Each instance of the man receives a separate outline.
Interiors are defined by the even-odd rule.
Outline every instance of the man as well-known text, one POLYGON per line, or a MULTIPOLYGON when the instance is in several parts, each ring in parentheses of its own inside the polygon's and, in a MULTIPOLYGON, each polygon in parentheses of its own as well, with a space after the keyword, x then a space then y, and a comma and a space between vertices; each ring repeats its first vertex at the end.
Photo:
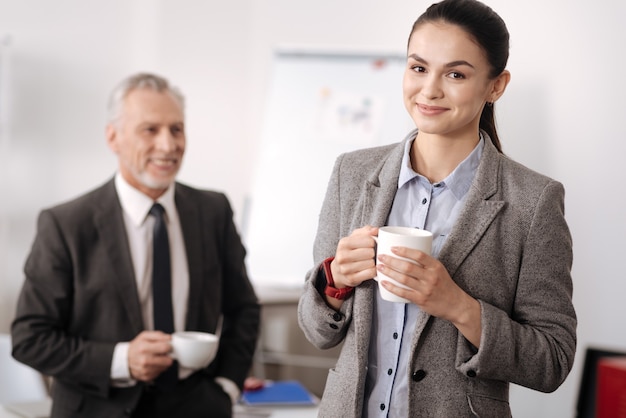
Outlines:
POLYGON ((250 367, 258 333, 259 305, 246 273, 244 262, 245 251, 232 220, 232 210, 226 197, 221 193, 197 190, 174 181, 185 151, 184 102, 182 95, 163 78, 149 74, 138 74, 125 79, 112 94, 106 135, 108 146, 118 156, 119 170, 115 177, 102 186, 70 202, 42 211, 34 244, 25 265, 25 282, 18 301, 16 317, 12 325, 13 354, 16 359, 54 378, 52 417, 229 417, 250 367), (205 369, 191 370, 180 366, 171 359, 171 332, 181 330, 203 331, 220 335, 220 345, 215 360, 205 369))

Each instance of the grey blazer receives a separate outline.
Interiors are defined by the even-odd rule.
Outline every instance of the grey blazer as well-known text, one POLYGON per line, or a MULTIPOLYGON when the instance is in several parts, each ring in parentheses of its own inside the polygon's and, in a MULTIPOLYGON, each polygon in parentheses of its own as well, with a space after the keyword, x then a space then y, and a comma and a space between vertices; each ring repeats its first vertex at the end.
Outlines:
MULTIPOLYGON (((75 200, 44 211, 39 216, 37 236, 25 265, 25 281, 18 301, 16 317, 12 325, 13 354, 16 359, 56 379, 53 389, 53 417, 126 417, 135 406, 142 392, 142 383, 126 389, 110 387, 110 369, 114 347, 117 342, 131 340, 144 329, 132 263, 120 203, 112 180, 101 187, 75 200)), ((185 243, 189 273, 189 294, 187 310, 186 329, 216 332, 219 318, 223 315, 223 329, 218 353, 214 362, 203 371, 202 396, 196 391, 197 402, 207 402, 207 393, 216 388, 212 379, 216 376, 226 376, 241 387, 250 367, 255 346, 259 321, 259 306, 244 266, 245 251, 232 221, 232 212, 226 197, 221 193, 198 190, 176 183, 175 199, 185 243)))
MULTIPOLYGON (((410 417, 506 417, 511 415, 508 399, 509 382, 545 392, 554 391, 566 378, 574 361, 577 321, 572 302, 572 285, 570 273, 572 261, 572 241, 564 216, 564 189, 560 183, 534 172, 499 153, 486 135, 484 151, 464 208, 438 257, 458 285, 480 302, 482 327, 480 349, 473 347, 451 323, 421 312, 415 327, 409 370, 410 417)), ((338 241, 356 228, 366 225, 384 226, 395 195, 404 143, 343 154, 337 159, 322 208, 314 249, 315 267, 307 274, 305 291, 300 300, 298 310, 299 323, 309 341, 319 348, 329 348, 344 342, 336 367, 330 370, 320 407, 319 417, 361 417, 363 407, 375 281, 369 280, 359 286, 337 313, 327 305, 321 295, 326 281, 320 266, 324 259, 335 254, 338 241)))

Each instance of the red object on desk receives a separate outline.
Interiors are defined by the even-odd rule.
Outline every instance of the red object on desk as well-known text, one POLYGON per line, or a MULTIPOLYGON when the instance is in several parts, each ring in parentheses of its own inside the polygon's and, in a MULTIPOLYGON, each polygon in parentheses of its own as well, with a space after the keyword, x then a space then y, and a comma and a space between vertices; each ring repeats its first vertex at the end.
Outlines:
POLYGON ((264 380, 256 377, 250 376, 245 379, 243 387, 244 391, 255 391, 259 390, 263 388, 265 384, 264 380))
POLYGON ((598 363, 597 378, 596 413, 596 418, 626 418, 626 357, 601 358, 598 363))

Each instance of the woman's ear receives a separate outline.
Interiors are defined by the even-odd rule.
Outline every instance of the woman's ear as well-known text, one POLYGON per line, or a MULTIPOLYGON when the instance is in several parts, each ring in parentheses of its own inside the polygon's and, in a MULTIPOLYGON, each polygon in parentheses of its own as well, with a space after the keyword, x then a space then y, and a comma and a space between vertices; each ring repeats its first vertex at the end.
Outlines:
POLYGON ((493 103, 498 100, 504 93, 508 84, 509 84, 511 78, 511 74, 508 70, 504 70, 501 74, 496 77, 493 81, 491 93, 489 96, 488 101, 493 103))

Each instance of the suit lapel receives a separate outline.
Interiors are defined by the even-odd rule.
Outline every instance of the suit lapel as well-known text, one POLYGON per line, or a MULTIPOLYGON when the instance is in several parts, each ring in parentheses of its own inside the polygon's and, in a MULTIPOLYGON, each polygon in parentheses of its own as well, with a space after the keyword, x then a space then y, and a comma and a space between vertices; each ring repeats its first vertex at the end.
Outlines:
POLYGON ((94 225, 110 259, 110 266, 113 280, 117 283, 116 287, 128 316, 130 325, 134 333, 138 333, 144 329, 134 270, 132 263, 123 216, 122 209, 115 189, 114 180, 111 180, 100 189, 101 196, 94 199, 94 225))
MULTIPOLYGON (((361 213, 361 222, 358 228, 365 225, 380 226, 385 226, 397 189, 397 184, 405 143, 404 141, 395 147, 366 181, 363 189, 361 213)), ((355 295, 355 308, 359 310, 354 313, 356 333, 360 336, 357 341, 358 347, 358 353, 362 358, 358 360, 366 364, 370 337, 375 293, 376 281, 369 280, 359 285, 359 290, 355 295)))
POLYGON ((203 264, 202 251, 202 226, 199 219, 200 214, 198 208, 181 187, 177 183, 175 191, 175 201, 178 213, 185 245, 189 277, 189 290, 186 329, 191 330, 198 329, 197 317, 192 314, 200 311, 199 303, 200 298, 192 296, 202 294, 202 268, 203 264))
POLYGON ((391 152, 387 158, 383 160, 379 168, 373 172, 371 176, 366 180, 364 191, 362 213, 362 226, 366 224, 377 226, 385 226, 397 189, 400 166, 404 150, 405 140, 395 148, 391 152))
POLYGON ((446 267, 452 278, 459 266, 483 236, 489 226, 504 206, 506 202, 492 199, 498 190, 499 178, 500 155, 489 139, 486 138, 482 159, 471 187, 465 204, 446 242, 439 255, 439 259, 446 267))

